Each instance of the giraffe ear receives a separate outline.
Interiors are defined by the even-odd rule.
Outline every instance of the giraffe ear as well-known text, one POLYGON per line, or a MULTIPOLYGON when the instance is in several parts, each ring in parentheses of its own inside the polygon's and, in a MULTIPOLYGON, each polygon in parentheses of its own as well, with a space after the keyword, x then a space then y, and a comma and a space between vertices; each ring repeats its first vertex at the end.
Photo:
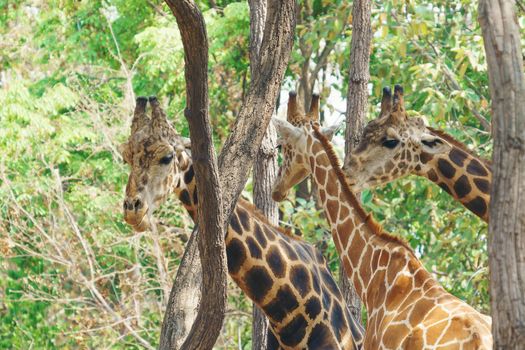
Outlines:
POLYGON ((337 131, 339 130, 343 123, 341 122, 340 122, 328 127, 324 127, 321 129, 321 133, 329 140, 331 140, 337 131))
POLYGON ((177 156, 183 153, 186 149, 184 145, 176 145, 174 148, 175 152, 177 156))
POLYGON ((422 133, 420 140, 421 144, 420 144, 423 151, 430 154, 437 154, 446 152, 451 147, 448 142, 441 138, 435 135, 428 133, 422 133))
POLYGON ((179 145, 175 147, 175 152, 179 168, 183 170, 184 170, 188 167, 189 163, 188 155, 187 154, 188 150, 186 149, 184 145, 179 145))
POLYGON ((181 142, 185 149, 186 148, 191 149, 191 142, 190 138, 184 137, 185 136, 180 136, 180 138, 181 142))
POLYGON ((141 96, 136 98, 136 104, 132 121, 131 126, 131 133, 133 134, 148 124, 149 120, 146 114, 146 107, 148 99, 145 97, 141 96))
POLYGON ((276 129, 277 133, 282 141, 278 141, 280 142, 284 141, 286 143, 291 143, 299 139, 302 133, 300 128, 294 126, 290 123, 285 120, 273 117, 272 122, 276 129))

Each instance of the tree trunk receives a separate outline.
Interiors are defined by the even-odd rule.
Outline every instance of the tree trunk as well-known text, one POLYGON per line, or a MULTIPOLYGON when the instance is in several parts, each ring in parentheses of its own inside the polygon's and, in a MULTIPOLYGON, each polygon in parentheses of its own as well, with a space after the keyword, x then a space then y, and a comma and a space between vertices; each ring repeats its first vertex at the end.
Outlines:
POLYGON ((343 295, 343 297, 348 306, 350 311, 357 321, 360 321, 362 324, 361 317, 361 300, 354 287, 350 279, 347 276, 341 264, 339 272, 339 286, 343 295))
MULTIPOLYGON (((270 124, 262 141, 261 146, 257 154, 253 171, 254 193, 254 203, 263 213, 271 223, 278 224, 278 209, 277 204, 271 199, 271 187, 276 175, 277 160, 275 152, 276 144, 276 134, 271 123, 270 124)), ((255 68, 259 64, 260 52, 264 31, 264 27, 266 19, 267 7, 266 1, 256 0, 249 0, 250 12, 250 60, 251 78, 256 74, 255 68)), ((263 350, 267 349, 267 344, 269 328, 269 323, 263 312, 252 302, 252 350, 263 350)))
POLYGON ((353 2, 352 16, 353 20, 352 27, 349 80, 347 100, 345 141, 345 154, 348 155, 353 148, 359 143, 366 119, 368 95, 368 84, 370 77, 369 69, 371 40, 371 2, 364 0, 357 0, 353 2))
MULTIPOLYGON (((356 0, 353 4, 352 15, 353 21, 351 45, 350 61, 349 82, 347 100, 345 140, 345 154, 348 155, 355 146, 359 143, 366 119, 368 92, 367 86, 370 76, 369 72, 370 50, 372 36, 371 25, 371 2, 366 0, 356 0)), ((352 312, 358 321, 361 317, 361 306, 360 300, 353 286, 345 274, 341 274, 342 278, 341 288, 348 304, 351 305, 352 312)))
MULTIPOLYGON (((294 0, 268 0, 268 10, 260 52, 260 56, 246 98, 243 102, 238 117, 218 159, 218 171, 221 175, 220 184, 216 181, 213 150, 209 131, 207 95, 207 46, 205 26, 200 12, 192 0, 165 0, 176 17, 185 51, 185 74, 187 90, 187 107, 185 114, 189 122, 192 141, 192 150, 199 200, 199 225, 203 234, 198 238, 203 274, 202 300, 196 320, 183 346, 184 349, 211 349, 216 340, 224 315, 223 305, 226 277, 222 271, 224 260, 224 236, 219 237, 216 233, 220 230, 224 230, 247 179, 262 140, 269 123, 292 48, 295 28, 295 8, 296 4, 294 0), (207 274, 217 270, 219 275, 211 276, 207 274), (202 206, 204 200, 212 211, 202 206), (217 221, 222 222, 217 227, 217 221)), ((167 341, 168 348, 175 348, 167 341)), ((177 305, 179 309, 185 305, 177 305)))
POLYGON ((179 266, 175 280, 170 294, 164 317, 160 338, 159 349, 180 349, 183 343, 191 329, 197 314, 201 297, 202 273, 198 249, 198 241, 194 232, 187 243, 185 252, 179 266))
POLYGON ((196 4, 191 0, 166 0, 176 18, 184 48, 185 58, 185 72, 187 105, 184 113, 189 125, 191 140, 191 147, 198 199, 198 247, 202 270, 201 300, 197 316, 190 332, 182 347, 184 349, 212 349, 220 332, 225 313, 227 300, 227 278, 226 255, 224 239, 226 226, 223 211, 223 206, 216 159, 208 111, 208 43, 204 19, 196 4))
POLYGON ((492 327, 494 338, 494 349, 525 349, 525 175, 525 108, 525 87, 520 32, 514 10, 515 2, 507 0, 479 0, 479 20, 481 25, 487 59, 492 105, 494 146, 492 167, 493 177, 491 192, 489 234, 490 290, 491 295, 492 327))

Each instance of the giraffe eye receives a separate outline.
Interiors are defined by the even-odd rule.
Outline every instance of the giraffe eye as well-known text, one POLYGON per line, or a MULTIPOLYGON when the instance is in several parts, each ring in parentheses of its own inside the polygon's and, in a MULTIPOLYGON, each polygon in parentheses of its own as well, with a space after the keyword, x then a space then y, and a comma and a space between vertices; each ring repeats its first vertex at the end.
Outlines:
POLYGON ((382 146, 387 148, 392 149, 396 147, 398 145, 399 141, 399 140, 394 139, 388 140, 389 139, 382 141, 382 146))
POLYGON ((159 162, 161 164, 166 165, 170 164, 174 157, 172 153, 161 158, 159 162))
POLYGON ((441 144, 443 143, 442 141, 438 139, 433 139, 435 140, 426 141, 428 140, 422 140, 422 143, 427 146, 429 147, 433 147, 437 145, 437 144, 441 144))

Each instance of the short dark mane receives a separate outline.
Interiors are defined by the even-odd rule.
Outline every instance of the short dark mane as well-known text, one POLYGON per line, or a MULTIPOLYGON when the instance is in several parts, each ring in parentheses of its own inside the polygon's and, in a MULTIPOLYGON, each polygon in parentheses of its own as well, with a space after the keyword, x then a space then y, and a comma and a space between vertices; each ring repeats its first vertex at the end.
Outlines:
POLYGON ((296 240, 303 241, 303 238, 298 235, 292 233, 291 229, 285 229, 277 225, 272 224, 264 214, 253 204, 247 200, 243 198, 239 198, 238 204, 241 204, 247 208, 250 212, 252 214, 260 221, 270 226, 279 232, 291 238, 296 240))
POLYGON ((490 169, 491 169, 492 161, 481 157, 474 152, 474 151, 469 149, 462 143, 457 140, 447 133, 441 130, 436 129, 431 127, 427 127, 432 133, 444 139, 449 143, 454 146, 462 150, 466 153, 476 158, 481 161, 484 165, 490 169))
POLYGON ((317 123, 311 123, 316 137, 321 143, 328 157, 334 171, 341 186, 344 195, 356 211, 359 217, 367 226, 373 234, 386 241, 399 244, 405 248, 415 257, 413 250, 402 238, 394 236, 388 233, 384 232, 380 224, 375 221, 372 214, 367 214, 348 185, 345 176, 342 171, 339 163, 339 159, 336 154, 331 144, 325 136, 319 131, 319 127, 317 123))

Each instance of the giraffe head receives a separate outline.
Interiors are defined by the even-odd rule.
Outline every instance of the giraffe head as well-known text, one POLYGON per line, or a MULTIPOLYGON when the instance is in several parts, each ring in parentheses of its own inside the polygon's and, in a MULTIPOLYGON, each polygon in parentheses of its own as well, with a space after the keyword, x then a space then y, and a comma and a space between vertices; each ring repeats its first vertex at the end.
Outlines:
MULTIPOLYGON (((280 119, 274 118, 273 122, 280 137, 278 142, 281 147, 282 160, 278 175, 273 187, 272 194, 272 198, 276 201, 281 201, 285 199, 290 189, 295 185, 299 183, 311 173, 311 169, 309 165, 309 147, 312 143, 312 123, 317 123, 319 119, 319 95, 313 95, 310 110, 306 115, 298 102, 295 93, 291 92, 289 96, 287 116, 287 121, 280 119)), ((335 125, 324 129, 320 131, 330 140, 339 126, 335 125)))
POLYGON ((427 128, 422 118, 414 117, 409 118, 405 110, 403 99, 403 90, 401 86, 395 85, 393 100, 390 88, 384 88, 381 104, 381 111, 378 117, 370 122, 365 128, 359 145, 347 156, 343 169, 348 178, 349 184, 356 190, 383 184, 411 173, 423 175, 427 161, 435 155, 448 152, 451 148, 450 144, 444 139, 433 133, 427 128))
POLYGON ((126 195, 123 205, 125 221, 137 231, 143 231, 150 228, 150 214, 164 201, 178 183, 182 183, 181 177, 184 171, 189 165, 188 157, 185 151, 185 147, 189 147, 189 140, 177 134, 169 123, 156 98, 150 96, 149 101, 151 108, 151 119, 146 113, 147 98, 140 96, 137 100, 131 127, 131 134, 127 142, 121 145, 121 151, 124 161, 130 166, 131 170, 126 188, 126 195))

